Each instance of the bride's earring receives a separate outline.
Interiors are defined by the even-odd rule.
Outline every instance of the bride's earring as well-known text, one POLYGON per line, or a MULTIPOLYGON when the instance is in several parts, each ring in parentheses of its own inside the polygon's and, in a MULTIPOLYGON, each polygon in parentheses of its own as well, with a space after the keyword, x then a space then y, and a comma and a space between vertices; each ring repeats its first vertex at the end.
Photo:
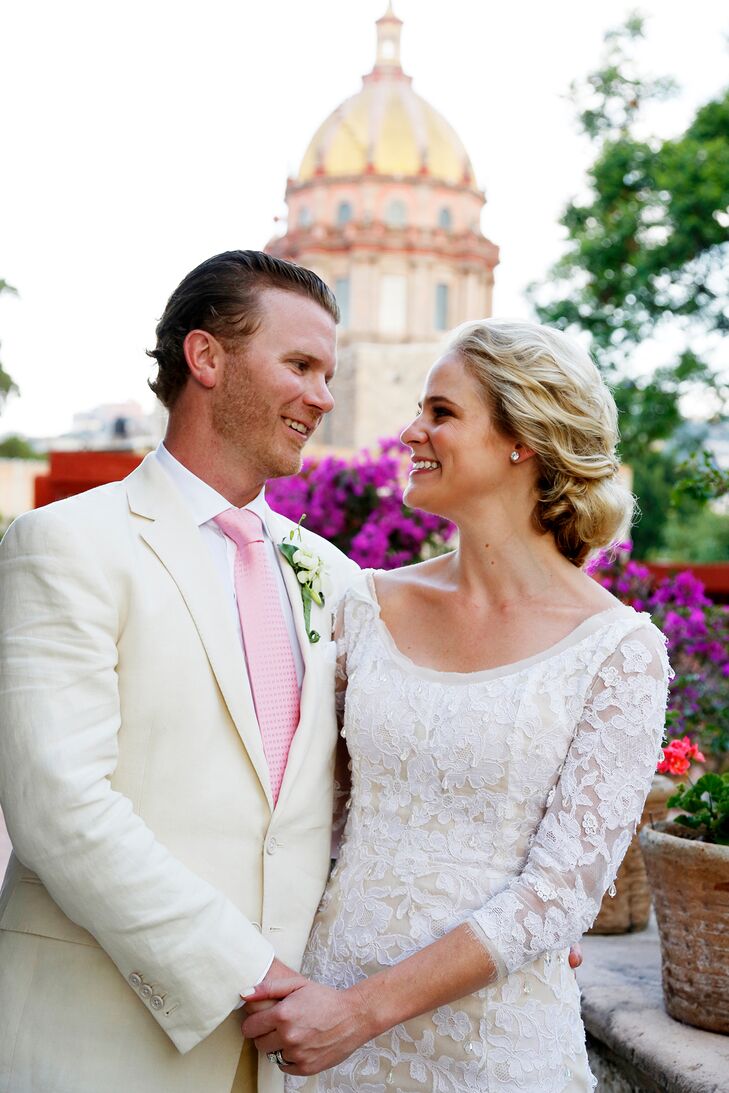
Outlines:
POLYGON ((518 451, 515 450, 511 452, 509 459, 513 463, 518 462, 520 457, 518 451))

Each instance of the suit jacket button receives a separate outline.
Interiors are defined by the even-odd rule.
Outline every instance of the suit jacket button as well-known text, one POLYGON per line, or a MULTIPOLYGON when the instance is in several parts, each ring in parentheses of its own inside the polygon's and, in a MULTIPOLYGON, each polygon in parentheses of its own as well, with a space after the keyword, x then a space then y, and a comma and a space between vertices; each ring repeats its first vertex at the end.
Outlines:
POLYGON ((144 1001, 148 1001, 152 996, 153 992, 151 987, 147 984, 143 984, 139 992, 144 1001))
POLYGON ((128 978, 128 981, 135 990, 139 990, 142 984, 142 980, 140 976, 136 973, 131 973, 128 978))
POLYGON ((163 1007, 164 1003, 163 998, 158 995, 154 995, 150 1000, 150 1007, 154 1010, 159 1010, 163 1007))
POLYGON ((275 837, 271 836, 267 841, 266 846, 267 853, 271 855, 275 853, 278 848, 278 842, 275 837))

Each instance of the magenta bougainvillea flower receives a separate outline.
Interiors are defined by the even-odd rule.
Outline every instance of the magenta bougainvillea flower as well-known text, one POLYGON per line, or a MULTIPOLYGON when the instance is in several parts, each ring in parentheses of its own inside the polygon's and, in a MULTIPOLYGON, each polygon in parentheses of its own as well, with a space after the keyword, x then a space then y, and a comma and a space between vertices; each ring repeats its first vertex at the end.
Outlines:
MULTIPOLYGON (((691 737, 723 763, 729 746, 729 607, 713 603, 706 594, 703 584, 689 571, 684 571, 658 581, 654 580, 648 568, 630 559, 631 543, 622 543, 612 552, 599 555, 588 564, 588 571, 617 597, 640 611, 646 611, 666 636, 669 656, 675 675, 670 688, 666 730, 669 743, 691 737)), ((671 753, 670 763, 681 765, 680 749, 671 753)), ((675 769, 670 773, 686 773, 675 769)))
MULTIPOLYGON (((383 440, 376 452, 363 451, 348 459, 329 456, 318 461, 307 460, 298 476, 271 481, 266 489, 270 506, 296 522, 306 513, 306 527, 330 540, 361 566, 390 570, 447 550, 453 543, 455 527, 440 517, 407 508, 403 503, 403 490, 407 475, 408 449, 397 440, 383 440)), ((670 691, 666 728, 668 744, 690 736, 689 745, 722 757, 729 748, 729 607, 714 604, 706 595, 703 585, 689 570, 656 582, 647 567, 631 559, 631 543, 623 543, 612 551, 596 556, 587 567, 590 574, 623 602, 648 613, 666 636, 671 663, 675 674, 670 691)), ((674 750, 665 761, 681 765, 681 755, 674 750)))
POLYGON ((440 517, 410 509, 403 504, 403 490, 406 479, 409 450, 398 439, 381 441, 377 452, 362 451, 350 459, 328 456, 319 461, 307 460, 298 476, 273 480, 267 485, 267 499, 272 508, 296 522, 306 513, 305 527, 328 539, 361 566, 388 570, 412 563, 444 550, 455 531, 454 526, 440 517))

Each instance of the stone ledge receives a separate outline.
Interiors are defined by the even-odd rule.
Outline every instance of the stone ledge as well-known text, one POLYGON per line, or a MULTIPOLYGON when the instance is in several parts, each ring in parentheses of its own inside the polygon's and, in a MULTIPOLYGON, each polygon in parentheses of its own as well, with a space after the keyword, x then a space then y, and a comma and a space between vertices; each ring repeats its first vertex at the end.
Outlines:
POLYGON ((651 922, 647 932, 613 936, 590 936, 583 939, 584 962, 578 973, 582 996, 582 1012, 587 1034, 591 1066, 598 1080, 598 1093, 727 1093, 729 1089, 729 1037, 700 1030, 673 1020, 664 1010, 661 984, 659 943, 655 923, 651 922))

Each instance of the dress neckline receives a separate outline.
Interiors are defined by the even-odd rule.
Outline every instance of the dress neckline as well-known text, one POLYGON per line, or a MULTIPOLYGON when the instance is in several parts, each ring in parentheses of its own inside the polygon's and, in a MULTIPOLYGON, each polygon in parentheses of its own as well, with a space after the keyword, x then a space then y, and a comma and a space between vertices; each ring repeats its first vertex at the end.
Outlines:
POLYGON ((639 618, 638 613, 627 605, 621 604, 590 615, 557 642, 526 658, 490 668, 467 672, 447 671, 418 664, 401 651, 381 616, 381 610, 375 586, 373 569, 366 569, 364 573, 368 593, 375 612, 375 621, 384 643, 393 658, 415 674, 442 682, 446 681, 470 684, 519 673, 539 662, 550 659, 607 625, 611 618, 619 614, 629 614, 639 618))

